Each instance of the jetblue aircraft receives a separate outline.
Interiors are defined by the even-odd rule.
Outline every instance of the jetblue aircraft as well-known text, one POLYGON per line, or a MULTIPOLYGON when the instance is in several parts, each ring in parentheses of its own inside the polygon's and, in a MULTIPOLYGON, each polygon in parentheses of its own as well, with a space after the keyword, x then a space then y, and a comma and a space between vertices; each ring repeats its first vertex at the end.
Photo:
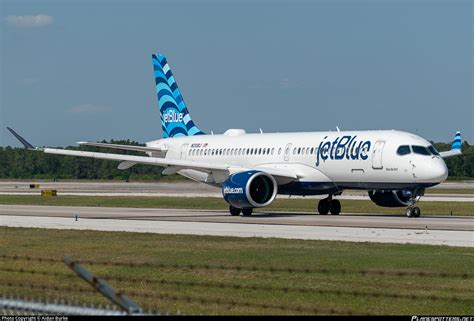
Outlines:
POLYGON ((443 158, 461 155, 461 134, 457 132, 450 151, 438 152, 428 140, 411 133, 393 130, 275 133, 258 133, 248 134, 242 129, 229 129, 221 135, 207 135, 193 122, 165 56, 156 53, 152 58, 163 135, 163 139, 147 142, 144 147, 90 142, 79 142, 83 145, 142 152, 148 156, 137 156, 46 148, 35 148, 10 128, 11 133, 27 148, 52 154, 68 155, 121 161, 117 168, 124 170, 138 164, 146 164, 164 167, 163 174, 167 175, 176 173, 196 181, 221 188, 223 197, 228 204, 230 214, 249 216, 254 209, 270 205, 278 194, 289 195, 329 195, 318 202, 317 211, 322 215, 338 215, 341 211, 341 203, 336 197, 348 189, 366 190, 371 200, 379 206, 388 207, 406 207, 406 216, 411 217, 420 217, 420 209, 414 205, 424 193, 425 188, 439 184, 447 178, 448 171, 443 158))

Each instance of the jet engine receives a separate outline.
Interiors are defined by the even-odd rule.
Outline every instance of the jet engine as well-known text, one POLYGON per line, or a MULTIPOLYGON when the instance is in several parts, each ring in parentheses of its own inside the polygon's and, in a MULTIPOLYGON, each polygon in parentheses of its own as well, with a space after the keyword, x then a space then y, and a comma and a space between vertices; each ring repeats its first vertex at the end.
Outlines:
POLYGON ((413 192, 409 190, 401 190, 383 191, 379 191, 373 190, 368 192, 370 199, 376 204, 382 207, 405 207, 410 205, 409 201, 413 196, 413 192))
POLYGON ((230 175, 222 185, 222 191, 224 199, 233 207, 242 209, 247 208, 263 207, 272 203, 277 194, 278 186, 274 178, 269 174, 264 172, 252 170, 250 171, 241 172, 230 175))

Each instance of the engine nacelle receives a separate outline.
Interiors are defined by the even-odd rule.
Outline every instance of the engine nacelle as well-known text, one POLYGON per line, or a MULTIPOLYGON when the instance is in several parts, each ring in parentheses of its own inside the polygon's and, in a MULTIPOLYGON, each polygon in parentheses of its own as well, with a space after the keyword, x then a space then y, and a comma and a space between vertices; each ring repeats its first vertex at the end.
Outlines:
POLYGON ((410 205, 409 201, 412 196, 413 198, 413 192, 408 190, 394 190, 392 191, 369 191, 368 194, 371 200, 376 204, 383 207, 405 207, 410 205))
POLYGON ((277 194, 278 186, 274 178, 268 173, 252 170, 254 171, 247 171, 234 174, 228 177, 226 181, 222 185, 222 191, 224 200, 234 207, 237 208, 248 208, 263 207, 272 203, 277 194))

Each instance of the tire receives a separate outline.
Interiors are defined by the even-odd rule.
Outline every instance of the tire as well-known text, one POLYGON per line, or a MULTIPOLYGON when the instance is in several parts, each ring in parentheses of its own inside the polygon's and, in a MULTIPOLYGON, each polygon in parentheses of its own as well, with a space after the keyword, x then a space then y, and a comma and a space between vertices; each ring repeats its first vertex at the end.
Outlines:
POLYGON ((410 218, 413 217, 414 212, 413 209, 414 208, 408 207, 406 210, 406 216, 410 218))
POLYGON ((421 213, 421 211, 419 207, 414 207, 413 210, 413 217, 417 218, 420 217, 421 213))
POLYGON ((341 204, 339 200, 332 200, 330 203, 330 211, 331 215, 339 215, 341 211, 341 204))
POLYGON ((251 216, 253 211, 253 208, 245 208, 241 210, 243 211, 242 212, 243 216, 251 216))
POLYGON ((318 206, 318 211, 320 215, 327 215, 329 212, 330 208, 330 204, 328 199, 323 199, 319 201, 318 206))
POLYGON ((241 209, 233 207, 234 206, 229 206, 229 209, 230 215, 235 216, 239 216, 241 212, 241 209))

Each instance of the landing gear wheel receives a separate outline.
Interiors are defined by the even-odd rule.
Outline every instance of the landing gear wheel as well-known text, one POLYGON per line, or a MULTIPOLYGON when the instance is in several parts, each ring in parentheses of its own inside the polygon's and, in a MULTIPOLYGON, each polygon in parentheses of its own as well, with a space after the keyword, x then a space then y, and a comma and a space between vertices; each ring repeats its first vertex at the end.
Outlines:
POLYGON ((318 211, 320 215, 326 215, 329 213, 330 207, 330 202, 326 197, 325 199, 321 199, 318 204, 318 211))
POLYGON ((241 210, 243 211, 242 212, 243 216, 251 216, 253 211, 253 208, 245 208, 241 210))
POLYGON ((415 207, 411 210, 413 210, 413 217, 417 218, 420 217, 421 213, 421 211, 419 207, 415 207))
POLYGON ((241 209, 233 207, 234 206, 229 206, 229 211, 232 216, 236 216, 240 215, 241 209))
POLYGON ((339 200, 332 200, 330 203, 330 209, 329 209, 331 214, 334 215, 339 215, 341 211, 341 204, 339 200))
POLYGON ((414 216, 414 212, 413 208, 409 207, 406 209, 406 213, 407 217, 411 218, 412 217, 414 216))

